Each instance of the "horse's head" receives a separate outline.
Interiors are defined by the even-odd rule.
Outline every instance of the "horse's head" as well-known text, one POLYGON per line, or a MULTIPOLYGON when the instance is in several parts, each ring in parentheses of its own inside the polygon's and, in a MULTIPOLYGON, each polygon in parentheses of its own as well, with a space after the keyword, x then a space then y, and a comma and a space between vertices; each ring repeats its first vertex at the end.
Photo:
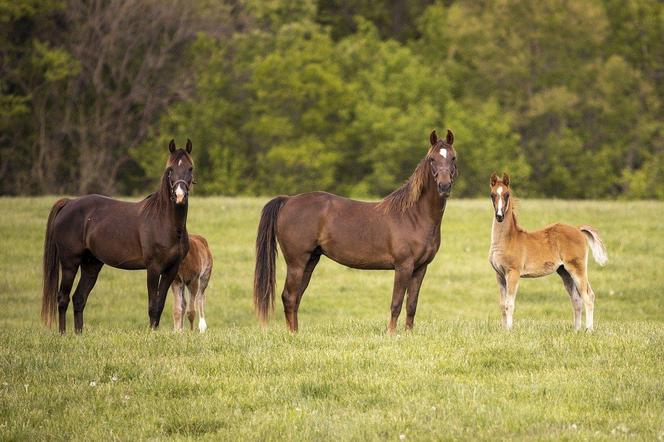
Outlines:
POLYGON ((176 148, 174 140, 170 140, 169 147, 170 155, 166 167, 166 172, 168 176, 168 183, 170 191, 170 197, 177 204, 182 204, 186 203, 191 184, 193 183, 193 161, 190 155, 192 148, 191 140, 187 139, 186 149, 176 148))
POLYGON ((431 147, 428 156, 432 173, 439 195, 443 197, 448 197, 451 191, 453 182, 458 175, 458 170, 456 164, 456 152, 452 145, 454 140, 454 134, 448 129, 445 140, 437 138, 435 129, 430 136, 431 147))
POLYGON ((495 218, 498 222, 502 222, 509 208, 510 200, 510 180, 507 173, 503 173, 502 180, 494 171, 490 178, 490 182, 491 196, 494 208, 495 218))

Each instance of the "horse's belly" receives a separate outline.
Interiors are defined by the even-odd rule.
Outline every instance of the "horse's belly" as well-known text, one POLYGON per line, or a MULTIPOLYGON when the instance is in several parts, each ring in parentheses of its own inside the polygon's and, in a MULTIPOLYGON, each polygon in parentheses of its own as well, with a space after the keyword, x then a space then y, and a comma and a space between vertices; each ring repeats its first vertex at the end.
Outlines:
POLYGON ((393 257, 386 253, 382 253, 367 243, 357 242, 353 244, 340 243, 335 241, 330 241, 320 245, 323 252, 323 254, 338 263, 352 268, 361 269, 390 270, 394 268, 393 257))

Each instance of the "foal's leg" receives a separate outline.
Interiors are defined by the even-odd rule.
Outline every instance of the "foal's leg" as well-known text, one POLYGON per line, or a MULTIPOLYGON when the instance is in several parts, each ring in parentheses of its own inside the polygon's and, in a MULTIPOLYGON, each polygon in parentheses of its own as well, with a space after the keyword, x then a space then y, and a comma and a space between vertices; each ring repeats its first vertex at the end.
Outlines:
POLYGON ((207 326, 205 316, 205 305, 206 299, 205 290, 206 290, 209 278, 209 274, 206 276, 204 275, 200 277, 198 287, 198 292, 195 298, 196 310, 198 311, 199 319, 199 330, 202 334, 207 330, 207 326))
POLYGON ((88 256, 81 264, 81 277, 77 287, 73 295, 74 319, 75 325, 75 332, 80 334, 83 330, 83 312, 86 305, 89 294, 93 288, 97 280, 98 274, 103 266, 102 262, 91 256, 88 256))
POLYGON ((399 315, 401 311, 406 290, 413 274, 413 266, 411 263, 395 267, 395 274, 393 292, 391 307, 391 318, 388 327, 388 333, 393 334, 395 332, 399 315))
POLYGON ((573 261, 565 264, 565 268, 570 274, 574 282, 575 286, 583 301, 585 307, 586 317, 586 330, 591 331, 593 328, 594 294, 588 282, 585 262, 578 260, 573 261))
POLYGON ((183 331, 183 313, 185 306, 186 301, 184 292, 185 288, 184 282, 178 277, 176 277, 171 287, 173 294, 173 322, 175 331, 183 331))
POLYGON ((58 293, 59 332, 63 335, 66 331, 66 313, 70 300, 70 294, 79 266, 79 262, 67 262, 61 261, 61 272, 62 272, 59 292, 58 293))
POLYGON ((506 276, 506 293, 504 307, 503 306, 505 321, 505 326, 508 330, 512 328, 513 322, 513 315, 515 307, 515 301, 517 293, 520 275, 518 271, 510 270, 506 276))
POLYGON ((412 330, 414 323, 414 319, 416 312, 417 305, 420 288, 427 270, 427 265, 423 265, 414 271, 409 284, 407 292, 407 316, 405 328, 407 330, 412 330))
POLYGON ((500 296, 500 306, 501 310, 502 322, 503 327, 507 327, 506 303, 507 291, 506 287, 507 283, 505 276, 497 272, 496 271, 496 276, 497 282, 499 286, 500 296))
POLYGON ((581 297, 576 289, 574 282, 570 274, 562 267, 557 268, 557 272, 561 277, 563 281, 564 286, 570 297, 573 309, 574 321, 573 319, 574 330, 577 331, 581 328, 581 324, 582 308, 583 302, 581 297))
MULTIPOLYGON (((199 301, 200 291, 199 277, 196 277, 191 280, 188 286, 190 296, 189 297, 189 301, 187 309, 187 317, 190 324, 190 330, 194 331, 193 330, 193 326, 195 318, 196 312, 196 308, 199 301)), ((199 320, 199 329, 201 324, 200 319, 199 320)), ((199 310, 199 319, 200 317, 200 308, 199 310)))

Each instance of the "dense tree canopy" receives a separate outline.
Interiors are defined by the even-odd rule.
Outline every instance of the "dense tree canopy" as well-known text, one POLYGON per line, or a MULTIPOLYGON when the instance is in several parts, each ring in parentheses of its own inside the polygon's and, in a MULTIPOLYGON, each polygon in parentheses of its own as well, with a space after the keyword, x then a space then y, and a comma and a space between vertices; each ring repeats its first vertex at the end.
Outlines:
POLYGON ((664 3, 656 0, 569 0, 403 1, 273 0, 257 1, 163 0, 0 0, 0 194, 76 193, 142 194, 151 188, 162 169, 167 141, 193 139, 198 193, 271 195, 320 189, 361 197, 383 196, 405 180, 426 151, 429 131, 453 129, 462 173, 454 193, 468 197, 483 194, 492 170, 512 172, 522 195, 568 198, 664 198, 664 3))

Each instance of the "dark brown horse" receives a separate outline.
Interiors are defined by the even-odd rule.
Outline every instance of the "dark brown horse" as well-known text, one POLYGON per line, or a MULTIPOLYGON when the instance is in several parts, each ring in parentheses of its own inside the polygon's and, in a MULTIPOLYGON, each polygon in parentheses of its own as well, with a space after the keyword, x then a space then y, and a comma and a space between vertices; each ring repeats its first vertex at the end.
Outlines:
POLYGON ((187 253, 189 244, 186 226, 189 188, 193 179, 193 162, 190 155, 192 148, 191 140, 187 141, 186 149, 177 149, 173 140, 169 144, 170 155, 163 174, 159 190, 139 202, 124 202, 98 195, 90 195, 74 199, 61 199, 55 203, 48 218, 44 248, 42 318, 49 327, 55 318, 56 307, 59 314, 59 331, 64 334, 66 327, 66 313, 70 299, 70 291, 80 266, 81 277, 73 296, 75 331, 80 334, 83 328, 83 312, 89 294, 96 282, 98 274, 104 264, 126 270, 147 269, 147 281, 150 324, 153 330, 158 327, 168 290, 176 275, 180 263, 187 253))
POLYGON ((287 325, 291 331, 298 331, 297 312, 304 292, 322 254, 341 264, 357 269, 395 270, 395 276, 388 332, 394 333, 407 289, 408 294, 406 330, 413 327, 419 291, 428 266, 440 247, 440 228, 446 202, 457 174, 456 153, 453 147, 453 134, 448 130, 446 140, 439 140, 434 130, 429 138, 431 146, 407 182, 379 203, 361 202, 322 192, 306 193, 294 196, 279 196, 267 203, 262 211, 256 243, 256 263, 254 279, 254 306, 263 325, 267 320, 270 308, 274 308, 276 240, 278 240, 287 265, 287 275, 282 297, 287 325))

